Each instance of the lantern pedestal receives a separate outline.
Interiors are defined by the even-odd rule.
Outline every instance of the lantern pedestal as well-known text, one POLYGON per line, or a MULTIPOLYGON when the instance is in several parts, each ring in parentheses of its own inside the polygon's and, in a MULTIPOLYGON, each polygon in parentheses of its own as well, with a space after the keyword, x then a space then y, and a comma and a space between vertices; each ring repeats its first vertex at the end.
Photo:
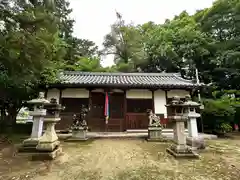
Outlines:
POLYGON ((168 117, 175 123, 173 128, 174 132, 174 144, 171 145, 167 150, 168 153, 172 155, 176 158, 199 158, 199 156, 191 147, 187 146, 186 140, 184 123, 187 119, 186 117, 182 116, 170 116, 172 117, 168 117))
POLYGON ((187 137, 187 145, 191 147, 193 150, 204 149, 205 149, 206 145, 205 144, 204 138, 203 137, 199 137, 200 136, 196 137, 187 137))
POLYGON ((51 160, 53 159, 62 152, 62 148, 60 146, 60 141, 58 141, 58 139, 57 135, 55 131, 55 124, 61 119, 58 117, 46 117, 44 120, 44 122, 46 126, 46 130, 43 135, 43 136, 39 138, 39 142, 36 148, 37 152, 37 153, 32 155, 32 158, 35 160, 51 160))

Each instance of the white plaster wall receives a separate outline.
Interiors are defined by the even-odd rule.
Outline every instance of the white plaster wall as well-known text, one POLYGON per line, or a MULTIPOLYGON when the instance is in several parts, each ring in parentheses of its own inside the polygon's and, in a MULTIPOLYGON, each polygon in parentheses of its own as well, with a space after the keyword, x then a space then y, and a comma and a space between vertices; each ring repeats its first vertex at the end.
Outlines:
POLYGON ((77 88, 67 88, 66 90, 65 88, 62 92, 62 98, 89 98, 89 91, 85 89, 77 88))
POLYGON ((126 91, 126 98, 131 99, 152 99, 152 92, 150 90, 146 90, 138 89, 136 90, 130 90, 126 91))
POLYGON ((165 91, 161 90, 156 90, 158 91, 154 91, 154 101, 155 113, 158 114, 164 114, 165 119, 167 116, 167 110, 165 104, 166 106, 166 102, 165 91))
POLYGON ((49 100, 49 101, 53 98, 54 98, 58 101, 56 102, 59 102, 60 91, 57 89, 49 89, 47 92, 47 100, 49 100))
POLYGON ((180 96, 178 97, 184 98, 185 96, 190 94, 189 91, 183 90, 171 90, 167 92, 168 99, 169 98, 171 98, 175 96, 180 96))

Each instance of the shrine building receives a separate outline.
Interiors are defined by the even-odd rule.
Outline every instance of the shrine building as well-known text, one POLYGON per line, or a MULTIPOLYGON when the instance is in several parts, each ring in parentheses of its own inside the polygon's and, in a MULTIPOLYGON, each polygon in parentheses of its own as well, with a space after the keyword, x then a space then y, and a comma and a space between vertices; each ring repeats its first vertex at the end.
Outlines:
POLYGON ((170 101, 173 96, 178 96, 182 98, 190 94, 202 85, 194 83, 190 80, 183 79, 180 74, 168 73, 115 73, 93 72, 66 71, 59 74, 59 83, 50 85, 46 94, 47 99, 55 98, 61 104, 65 106, 65 110, 61 113, 61 121, 56 126, 56 130, 66 130, 71 126, 73 114, 79 115, 81 106, 84 105, 88 107, 89 111, 86 120, 91 131, 99 132, 108 131, 120 132, 135 129, 147 129, 148 125, 148 118, 146 114, 147 109, 152 109, 154 113, 160 117, 162 121, 167 120, 168 110, 165 105, 170 101))

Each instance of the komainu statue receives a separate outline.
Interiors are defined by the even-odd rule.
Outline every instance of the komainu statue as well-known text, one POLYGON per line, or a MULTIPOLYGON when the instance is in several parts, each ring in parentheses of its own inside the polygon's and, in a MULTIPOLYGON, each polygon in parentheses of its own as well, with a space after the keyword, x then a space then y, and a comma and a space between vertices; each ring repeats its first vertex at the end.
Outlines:
POLYGON ((80 111, 80 117, 78 118, 75 113, 73 116, 73 123, 71 129, 74 130, 84 129, 86 130, 88 129, 86 119, 85 121, 86 117, 86 116, 88 112, 88 110, 83 104, 80 111))
POLYGON ((151 109, 148 109, 147 112, 149 120, 149 127, 161 127, 162 129, 161 121, 160 123, 160 118, 155 114, 153 113, 151 109))

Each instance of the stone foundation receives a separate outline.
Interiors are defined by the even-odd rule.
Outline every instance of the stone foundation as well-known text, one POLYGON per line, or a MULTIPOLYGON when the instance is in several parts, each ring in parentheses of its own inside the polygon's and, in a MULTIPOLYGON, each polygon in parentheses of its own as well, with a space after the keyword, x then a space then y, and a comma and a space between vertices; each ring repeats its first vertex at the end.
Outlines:
POLYGON ((200 149, 205 149, 206 145, 205 146, 204 138, 202 137, 193 137, 195 138, 191 137, 187 137, 186 141, 188 146, 193 147, 191 148, 195 150, 200 149))
POLYGON ((148 130, 148 136, 147 140, 150 141, 161 141, 159 142, 167 141, 167 139, 163 136, 162 135, 162 128, 160 127, 149 127, 148 130))
POLYGON ((62 148, 60 147, 56 147, 53 151, 47 152, 48 151, 43 152, 45 151, 39 152, 39 151, 35 153, 31 154, 32 160, 41 160, 39 161, 46 160, 54 160, 57 156, 61 155, 62 151, 62 148))
POLYGON ((173 144, 171 147, 167 148, 167 152, 172 155, 176 158, 192 158, 197 159, 199 158, 199 154, 197 153, 188 146, 184 145, 181 145, 173 144))
POLYGON ((71 136, 68 140, 67 138, 67 141, 84 141, 88 140, 87 135, 87 131, 83 129, 79 129, 81 130, 73 130, 72 133, 72 138, 71 136))
POLYGON ((19 154, 20 153, 27 152, 35 152, 36 150, 36 148, 38 144, 39 140, 36 138, 30 138, 23 141, 23 142, 18 149, 19 154))

